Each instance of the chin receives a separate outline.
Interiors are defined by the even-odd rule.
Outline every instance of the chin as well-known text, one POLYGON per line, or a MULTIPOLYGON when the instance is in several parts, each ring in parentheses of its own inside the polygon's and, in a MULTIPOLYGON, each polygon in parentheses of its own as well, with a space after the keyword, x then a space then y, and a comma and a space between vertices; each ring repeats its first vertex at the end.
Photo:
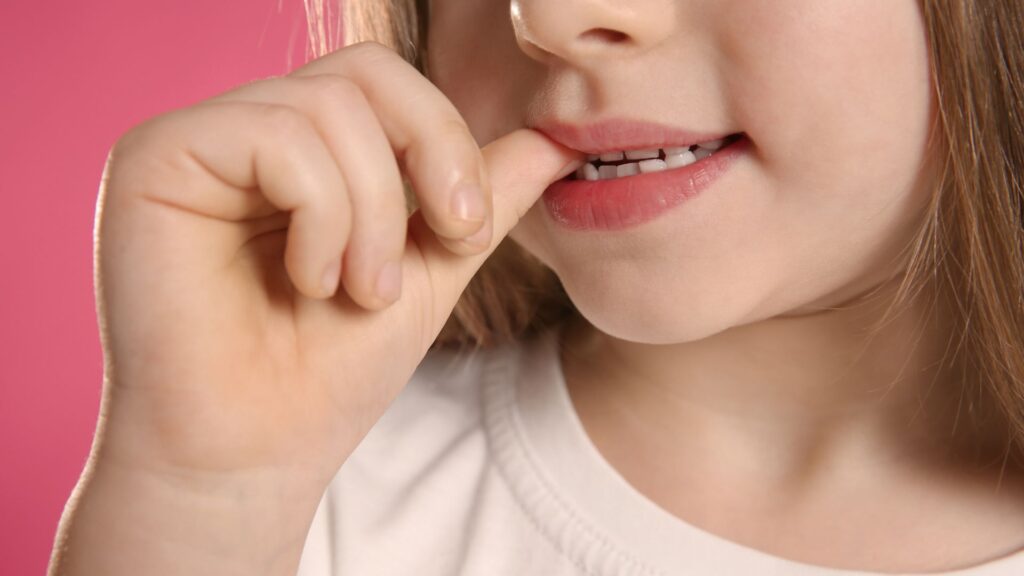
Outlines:
POLYGON ((683 300, 668 293, 652 293, 651 284, 643 282, 620 282, 610 279, 580 281, 560 276, 566 292, 583 318, 601 332, 618 339, 641 344, 674 344, 701 340, 744 322, 737 302, 726 293, 703 299, 693 297, 683 300))

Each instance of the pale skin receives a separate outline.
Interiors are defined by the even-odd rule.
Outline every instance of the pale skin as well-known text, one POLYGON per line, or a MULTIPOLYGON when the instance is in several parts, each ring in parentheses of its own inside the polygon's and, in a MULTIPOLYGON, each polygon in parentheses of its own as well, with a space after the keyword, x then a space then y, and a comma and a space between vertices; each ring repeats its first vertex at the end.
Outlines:
MULTIPOLYGON (((928 192, 918 168, 931 112, 917 12, 910 1, 723 0, 635 2, 437 0, 431 5, 431 83, 385 47, 369 42, 336 51, 283 78, 262 80, 148 121, 123 136, 110 154, 98 214, 98 299, 106 364, 102 413, 91 458, 59 528, 50 574, 293 574, 315 506, 327 483, 408 380, 476 270, 506 234, 553 266, 588 322, 567 333, 564 366, 574 403, 596 445, 626 478, 670 512, 728 538, 803 561, 871 569, 939 569, 984 561, 1021 545, 1024 514, 1019 481, 993 493, 995 473, 935 466, 936 437, 899 434, 890 425, 912 412, 904 402, 926 383, 916 370, 905 373, 898 392, 876 406, 866 400, 908 355, 883 347, 850 366, 850 326, 858 323, 842 313, 803 315, 846 302, 891 275, 889 258, 907 237, 928 192), (757 153, 718 185, 728 190, 620 237, 576 237, 552 228, 537 200, 547 185, 576 169, 584 157, 524 128, 535 115, 557 114, 579 122, 600 111, 629 116, 638 109, 693 130, 746 131, 757 153), (464 178, 482 185, 483 219, 452 208, 454 184, 464 178), (906 524, 913 499, 940 503, 924 522, 936 532, 884 532, 906 524), (400 298, 379 297, 378 273, 390 259, 400 262, 400 298), (400 174, 410 179, 422 210, 405 222, 400 174), (604 291, 587 273, 600 246, 604 291), (342 256, 338 290, 321 288, 325 271, 337 271, 342 256), (886 479, 884 492, 856 483, 857 475, 886 479), (863 114, 852 114, 839 92, 854 92, 863 114), (952 551, 937 557, 936 538, 952 551)), ((937 328, 909 365, 927 366, 941 331, 937 328)))
POLYGON ((452 103, 413 67, 381 44, 366 41, 329 54, 284 77, 252 82, 192 106, 152 118, 124 134, 111 151, 103 179, 97 217, 97 297, 105 359, 101 415, 89 461, 61 519, 49 571, 50 575, 294 574, 316 506, 332 477, 413 374, 476 270, 546 187, 581 166, 583 156, 532 130, 516 130, 480 148, 452 103), (482 218, 458 207, 452 193, 461 180, 478 184, 482 218), (401 264, 400 293, 375 293, 379 269, 393 258, 401 264), (420 209, 407 220, 400 170, 412 183, 420 209))
POLYGON ((592 441, 615 468, 646 496, 681 519, 743 544, 799 561, 849 569, 924 572, 966 567, 1017 551, 1024 546, 1024 473, 1005 463, 1001 429, 972 434, 966 423, 967 404, 948 367, 936 368, 949 343, 948 308, 908 307, 866 347, 865 331, 891 301, 905 261, 899 257, 921 221, 935 183, 934 151, 926 146, 936 112, 922 14, 914 0, 751 0, 513 1, 509 26, 504 1, 436 0, 431 4, 431 71, 435 82, 453 99, 481 142, 547 115, 584 123, 591 115, 647 119, 712 133, 745 131, 755 144, 755 153, 705 195, 644 227, 619 235, 565 230, 536 204, 510 235, 555 270, 583 317, 563 337, 562 363, 573 402, 592 441))

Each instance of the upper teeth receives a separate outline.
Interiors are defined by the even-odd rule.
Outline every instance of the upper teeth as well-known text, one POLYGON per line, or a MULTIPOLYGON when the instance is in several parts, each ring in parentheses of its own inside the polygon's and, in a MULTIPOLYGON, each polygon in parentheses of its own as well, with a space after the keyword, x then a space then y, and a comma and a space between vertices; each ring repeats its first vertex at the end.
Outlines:
POLYGON ((576 173, 577 179, 594 180, 603 180, 629 176, 641 173, 655 172, 687 166, 710 155, 724 145, 724 139, 718 139, 687 147, 672 147, 661 149, 652 149, 621 151, 588 156, 588 162, 578 169, 576 173), (593 161, 610 162, 620 161, 625 159, 636 160, 640 162, 630 162, 617 165, 594 166, 593 161), (664 151, 664 159, 661 159, 661 151, 664 151))

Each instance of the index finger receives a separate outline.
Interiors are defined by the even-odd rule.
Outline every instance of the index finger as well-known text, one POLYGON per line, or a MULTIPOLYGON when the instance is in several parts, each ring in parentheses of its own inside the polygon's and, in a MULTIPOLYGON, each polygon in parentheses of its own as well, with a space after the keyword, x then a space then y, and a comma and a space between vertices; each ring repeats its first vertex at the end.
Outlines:
POLYGON ((399 160, 404 167, 415 190, 424 218, 436 233, 449 238, 463 238, 482 228, 492 209, 491 192, 481 150, 461 115, 449 99, 414 67, 393 50, 377 42, 365 41, 345 47, 296 69, 290 76, 338 74, 357 84, 363 91, 399 160), (480 189, 478 206, 482 207, 482 217, 476 218, 457 207, 453 193, 463 181, 480 189))

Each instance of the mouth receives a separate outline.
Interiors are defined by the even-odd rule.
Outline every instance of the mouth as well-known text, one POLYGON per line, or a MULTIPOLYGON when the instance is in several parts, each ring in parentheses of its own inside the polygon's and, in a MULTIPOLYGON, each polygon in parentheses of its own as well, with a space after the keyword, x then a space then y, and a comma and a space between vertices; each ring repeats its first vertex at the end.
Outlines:
POLYGON ((567 181, 584 180, 588 181, 609 180, 625 178, 642 174, 675 170, 689 166, 714 155, 744 137, 744 133, 736 133, 723 137, 688 145, 618 151, 599 154, 588 154, 586 163, 563 179, 567 181))
POLYGON ((701 131, 670 124, 618 117, 613 117, 589 123, 574 123, 554 118, 541 118, 527 121, 527 127, 538 130, 559 144, 587 155, 587 162, 579 167, 578 171, 559 181, 583 180, 588 181, 610 180, 640 175, 647 173, 679 170, 696 164, 703 165, 708 158, 749 139, 745 132, 701 131))
POLYGON ((736 161, 748 156, 753 148, 752 141, 745 132, 699 131, 657 122, 619 118, 611 118, 587 124, 575 124, 548 118, 528 122, 527 127, 541 131, 555 142, 588 157, 575 171, 549 185, 542 196, 547 213, 552 223, 570 231, 614 231, 632 229, 671 211, 685 219, 687 212, 681 208, 699 196, 730 171, 736 161))

